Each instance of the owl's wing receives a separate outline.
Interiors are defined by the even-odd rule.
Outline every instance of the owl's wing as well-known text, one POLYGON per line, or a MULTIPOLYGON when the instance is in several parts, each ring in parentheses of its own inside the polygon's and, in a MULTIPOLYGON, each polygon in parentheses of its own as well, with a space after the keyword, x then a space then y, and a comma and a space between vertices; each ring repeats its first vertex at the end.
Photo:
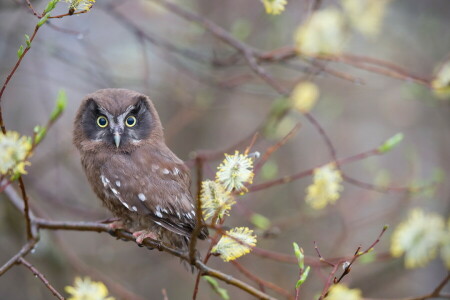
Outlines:
MULTIPOLYGON (((197 221, 194 202, 189 189, 190 185, 189 171, 182 161, 165 156, 145 153, 144 157, 138 155, 130 160, 123 157, 116 157, 101 168, 102 180, 105 187, 111 189, 112 194, 130 211, 150 218, 157 224, 172 232, 185 236, 190 237, 197 221)), ((198 237, 204 240, 208 235, 207 228, 203 227, 198 237)))

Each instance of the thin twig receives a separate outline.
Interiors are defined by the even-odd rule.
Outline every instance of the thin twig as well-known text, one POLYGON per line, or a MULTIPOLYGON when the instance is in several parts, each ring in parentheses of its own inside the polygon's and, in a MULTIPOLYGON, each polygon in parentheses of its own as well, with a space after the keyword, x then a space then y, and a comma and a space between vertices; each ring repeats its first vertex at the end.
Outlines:
POLYGON ((332 263, 323 258, 319 251, 316 243, 314 241, 315 248, 318 255, 320 259, 320 261, 324 262, 333 267, 332 271, 330 272, 326 282, 323 288, 321 296, 320 295, 319 300, 323 300, 327 295, 330 288, 332 284, 336 284, 340 282, 345 276, 349 274, 352 266, 355 261, 360 257, 364 255, 373 250, 373 249, 379 242, 381 238, 388 228, 388 226, 384 226, 382 230, 375 241, 365 250, 361 252, 361 246, 358 247, 350 261, 343 259, 336 263, 332 263), (337 279, 335 276, 340 266, 345 263, 346 263, 344 270, 341 276, 337 279))
MULTIPOLYGON (((280 178, 272 180, 262 183, 250 186, 249 188, 249 192, 253 192, 261 190, 278 185, 288 183, 293 181, 313 174, 314 170, 320 166, 318 166, 292 175, 284 176, 280 178)), ((338 165, 342 165, 350 163, 364 159, 368 157, 381 154, 376 150, 371 150, 354 155, 346 158, 340 159, 336 161, 331 161, 338 165)), ((330 162, 321 165, 321 166, 331 163, 330 162)))
POLYGON ((262 156, 258 163, 254 168, 254 173, 256 174, 259 170, 269 158, 272 154, 284 145, 297 133, 301 126, 301 125, 300 121, 288 132, 289 133, 277 142, 277 143, 266 149, 265 153, 262 156))
MULTIPOLYGON (((18 59, 16 63, 13 68, 8 75, 0 91, 0 125, 1 129, 4 134, 6 133, 6 128, 4 124, 2 112, 2 108, 1 103, 2 97, 7 86, 13 76, 24 58, 30 49, 30 46, 27 46, 24 50, 22 54, 18 59)), ((40 27, 36 25, 33 33, 30 39, 30 44, 32 43, 40 27)))
POLYGON ((437 286, 431 293, 421 296, 416 297, 398 298, 385 298, 381 299, 377 298, 364 298, 361 300, 422 300, 438 298, 446 299, 450 299, 450 294, 446 293, 442 293, 442 289, 449 283, 450 279, 450 272, 448 272, 447 275, 437 286))
POLYGON ((275 298, 272 297, 263 292, 258 290, 251 286, 241 281, 236 279, 230 275, 228 275, 217 270, 212 269, 199 260, 197 260, 195 265, 202 273, 204 275, 212 276, 225 282, 229 284, 233 285, 246 292, 260 299, 274 300, 275 298))
POLYGON ((235 260, 230 262, 242 273, 250 279, 254 281, 260 285, 264 286, 284 296, 288 299, 294 299, 290 292, 273 283, 260 278, 251 272, 242 265, 236 261, 235 260))
POLYGON ((0 276, 1 276, 19 261, 19 259, 25 256, 26 255, 32 250, 35 245, 37 241, 35 240, 29 240, 21 249, 20 251, 7 261, 4 265, 0 267, 0 276))
POLYGON ((196 247, 197 237, 200 233, 203 226, 202 215, 201 200, 200 195, 201 197, 201 192, 203 176, 203 159, 201 156, 197 156, 196 160, 197 178, 197 186, 196 209, 196 223, 191 235, 189 246, 189 252, 190 264, 194 264, 196 253, 196 247))
POLYGON ((30 218, 29 205, 29 200, 25 187, 22 177, 19 177, 18 181, 21 192, 24 205, 24 215, 26 223, 26 232, 28 240, 34 239, 34 235, 32 231, 32 227, 30 218))
POLYGON ((55 289, 41 272, 31 264, 22 257, 21 256, 17 262, 27 267, 35 276, 41 280, 44 284, 52 293, 55 297, 61 300, 62 300, 66 299, 55 289))

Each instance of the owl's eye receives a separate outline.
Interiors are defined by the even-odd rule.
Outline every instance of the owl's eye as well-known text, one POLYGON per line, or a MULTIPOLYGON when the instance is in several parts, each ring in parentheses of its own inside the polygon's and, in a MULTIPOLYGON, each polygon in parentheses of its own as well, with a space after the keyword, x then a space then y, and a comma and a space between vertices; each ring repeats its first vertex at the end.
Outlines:
POLYGON ((135 117, 133 116, 129 116, 128 118, 127 116, 126 122, 125 122, 128 127, 132 127, 136 125, 137 121, 135 117))
POLYGON ((108 125, 108 121, 106 117, 104 116, 99 116, 97 119, 97 125, 102 128, 104 128, 108 125))

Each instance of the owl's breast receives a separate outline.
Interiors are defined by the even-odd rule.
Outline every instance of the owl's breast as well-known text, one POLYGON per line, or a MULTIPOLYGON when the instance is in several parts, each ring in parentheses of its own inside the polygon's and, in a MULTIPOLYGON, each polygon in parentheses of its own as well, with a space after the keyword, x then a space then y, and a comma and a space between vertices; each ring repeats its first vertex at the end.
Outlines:
POLYGON ((121 217, 129 212, 123 205, 118 197, 118 191, 114 187, 114 185, 121 181, 117 178, 113 181, 102 174, 102 169, 108 166, 108 161, 116 159, 113 155, 106 159, 103 155, 99 156, 93 155, 86 155, 82 157, 81 162, 88 180, 94 192, 107 208, 117 217, 121 217))

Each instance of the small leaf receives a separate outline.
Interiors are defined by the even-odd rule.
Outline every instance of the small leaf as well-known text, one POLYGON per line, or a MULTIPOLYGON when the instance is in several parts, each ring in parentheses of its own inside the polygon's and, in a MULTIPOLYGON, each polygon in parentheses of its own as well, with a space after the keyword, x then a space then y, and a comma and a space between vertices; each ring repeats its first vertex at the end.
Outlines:
POLYGON ((271 224, 270 220, 264 216, 260 214, 255 213, 251 215, 251 221, 254 225, 263 230, 268 230, 266 229, 270 228, 271 224))
POLYGON ((294 251, 296 258, 297 256, 298 264, 300 269, 304 269, 304 256, 303 251, 298 245, 296 242, 293 242, 294 251))
POLYGON ((50 15, 50 14, 48 11, 39 21, 37 24, 37 27, 41 27, 47 20, 50 15))
POLYGON ((36 126, 34 130, 35 132, 35 144, 39 144, 44 138, 46 136, 47 130, 45 127, 40 126, 36 126))
POLYGON ((52 0, 50 1, 49 1, 44 11, 44 14, 51 12, 56 6, 56 4, 57 4, 59 0, 52 0))
POLYGON ((25 34, 24 37, 25 35, 25 39, 26 43, 28 49, 29 48, 31 47, 31 43, 29 35, 25 34))
POLYGON ((24 48, 23 45, 21 45, 18 50, 17 53, 18 58, 20 59, 22 56, 24 52, 24 48))
POLYGON ((209 283, 211 287, 221 298, 225 300, 229 300, 230 299, 228 293, 226 289, 220 287, 217 281, 213 278, 209 276, 203 276, 204 279, 209 283))
POLYGON ((377 151, 380 153, 385 153, 391 150, 399 144, 403 139, 403 134, 401 133, 397 133, 397 134, 385 141, 382 145, 377 148, 377 151))
POLYGON ((304 283, 308 276, 310 271, 310 266, 307 266, 305 270, 302 274, 300 278, 297 282, 296 284, 296 288, 298 288, 304 283))
POLYGON ((54 121, 59 117, 66 107, 67 105, 67 97, 65 91, 61 89, 58 94, 57 100, 56 101, 56 105, 50 116, 50 120, 53 121, 54 121))

